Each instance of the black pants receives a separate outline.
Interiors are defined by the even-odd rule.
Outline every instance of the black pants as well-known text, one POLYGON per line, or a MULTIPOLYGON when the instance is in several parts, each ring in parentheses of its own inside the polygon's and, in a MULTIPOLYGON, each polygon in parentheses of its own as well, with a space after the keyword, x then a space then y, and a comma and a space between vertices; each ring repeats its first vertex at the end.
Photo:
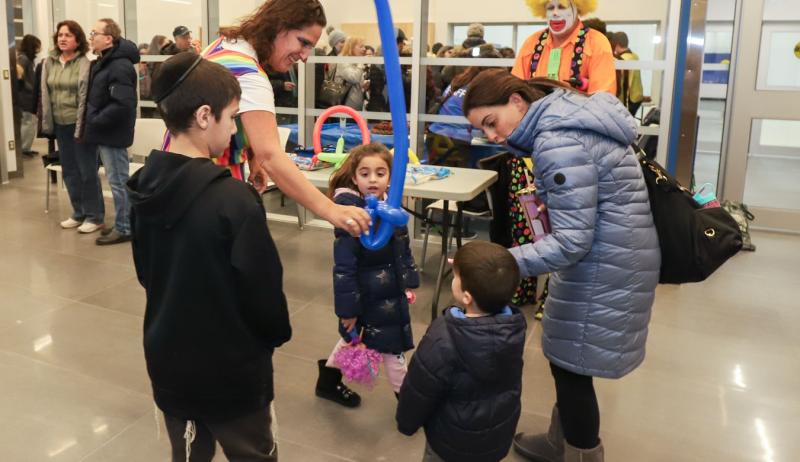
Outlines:
POLYGON ((599 444, 599 429, 600 421, 598 404, 591 376, 586 376, 573 373, 559 367, 551 363, 550 368, 555 381, 557 400, 557 405, 565 439, 571 446, 582 449, 593 449, 599 444))
POLYGON ((231 421, 216 423, 193 421, 194 440, 190 446, 190 457, 187 459, 187 443, 184 437, 187 431, 187 421, 166 415, 165 421, 172 449, 172 462, 211 462, 215 452, 215 443, 219 442, 225 455, 230 462, 277 462, 278 458, 276 446, 271 428, 273 424, 269 406, 252 414, 247 415, 231 421))

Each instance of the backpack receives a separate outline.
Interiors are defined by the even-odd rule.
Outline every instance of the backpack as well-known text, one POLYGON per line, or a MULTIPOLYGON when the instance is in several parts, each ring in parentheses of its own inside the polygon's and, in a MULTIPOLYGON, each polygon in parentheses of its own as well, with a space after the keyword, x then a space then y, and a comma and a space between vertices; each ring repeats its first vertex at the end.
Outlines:
POLYGON ((723 207, 703 208, 694 200, 691 192, 679 184, 663 167, 653 160, 647 158, 646 154, 637 146, 633 145, 643 172, 649 196, 652 215, 657 232, 662 255, 659 283, 678 284, 703 281, 731 257, 742 249, 743 241, 739 225, 723 207))

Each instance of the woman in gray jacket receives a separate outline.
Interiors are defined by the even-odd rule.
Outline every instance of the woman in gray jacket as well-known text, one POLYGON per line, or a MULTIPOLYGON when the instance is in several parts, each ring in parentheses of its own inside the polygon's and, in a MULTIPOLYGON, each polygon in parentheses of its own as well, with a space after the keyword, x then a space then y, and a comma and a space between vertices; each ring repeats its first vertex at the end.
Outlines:
POLYGON ((41 80, 42 97, 41 126, 43 134, 53 136, 57 139, 64 180, 73 209, 73 215, 59 224, 65 229, 77 228, 80 233, 91 233, 103 228, 104 206, 99 178, 97 153, 88 149, 78 138, 85 120, 85 109, 89 82, 90 62, 86 56, 88 44, 84 31, 76 21, 66 20, 58 24, 53 40, 55 48, 44 61, 41 80))
MULTIPOLYGON (((358 111, 364 110, 365 94, 369 87, 369 82, 366 78, 365 67, 361 64, 352 63, 350 64, 338 64, 332 67, 332 71, 331 75, 344 81, 348 91, 342 104, 350 107, 358 111)), ((356 37, 350 37, 346 41, 340 56, 349 57, 361 57, 365 56, 366 49, 363 39, 356 37)))
POLYGON ((592 377, 619 379, 634 370, 644 359, 649 320, 660 268, 660 250, 641 169, 630 145, 636 137, 636 122, 613 95, 602 93, 587 96, 549 81, 522 81, 499 69, 484 71, 472 83, 464 101, 464 113, 474 126, 483 130, 492 142, 506 144, 516 155, 533 157, 536 192, 548 208, 552 233, 535 243, 511 249, 525 277, 552 272, 543 322, 542 348, 555 379, 557 402, 553 409, 549 433, 540 435, 517 434, 513 447, 522 455, 534 461, 603 461, 603 448, 599 436, 599 411, 592 377))

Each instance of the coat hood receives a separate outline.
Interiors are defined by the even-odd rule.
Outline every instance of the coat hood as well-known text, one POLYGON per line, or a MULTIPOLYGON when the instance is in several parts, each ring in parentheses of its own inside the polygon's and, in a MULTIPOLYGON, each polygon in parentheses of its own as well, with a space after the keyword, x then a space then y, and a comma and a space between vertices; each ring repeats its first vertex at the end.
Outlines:
POLYGON ((559 89, 532 104, 520 124, 507 140, 508 146, 518 155, 528 156, 532 153, 536 137, 542 132, 556 130, 572 130, 589 131, 612 139, 627 146, 636 140, 637 128, 635 120, 615 96, 605 92, 599 92, 589 96, 576 92, 559 89))
POLYGON ((521 358, 524 349, 525 337, 527 325, 523 315, 519 310, 512 308, 507 308, 505 313, 475 318, 454 316, 451 310, 445 311, 445 320, 448 333, 451 338, 456 353, 467 370, 474 376, 485 382, 495 382, 513 372, 517 366, 508 358, 521 358))
POLYGON ((218 179, 231 176, 229 170, 217 166, 208 158, 193 158, 178 154, 154 150, 146 160, 145 166, 135 173, 128 182, 127 186, 133 207, 139 219, 156 223, 168 229, 173 227, 182 217, 195 200, 210 184, 218 179))
POLYGON ((110 48, 101 53, 100 62, 109 62, 116 59, 126 59, 130 61, 134 64, 140 63, 140 56, 137 45, 134 42, 120 37, 119 41, 110 48))

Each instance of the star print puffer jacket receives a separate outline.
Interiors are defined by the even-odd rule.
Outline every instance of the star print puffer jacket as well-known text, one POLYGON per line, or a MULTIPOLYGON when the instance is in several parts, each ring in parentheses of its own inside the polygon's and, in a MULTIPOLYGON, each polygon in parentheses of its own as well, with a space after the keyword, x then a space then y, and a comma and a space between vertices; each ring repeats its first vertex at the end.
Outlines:
MULTIPOLYGON (((357 332, 363 332, 363 341, 367 347, 383 353, 399 354, 414 348, 410 319, 409 308, 405 290, 419 287, 419 275, 409 245, 408 230, 405 226, 397 229, 387 245, 376 251, 368 250, 362 246, 358 238, 351 237, 344 229, 335 228, 333 281, 336 315, 340 318, 357 318, 357 332)), ((335 199, 336 204, 364 207, 365 201, 357 192, 349 189, 336 190, 335 199)), ((349 335, 339 323, 339 331, 344 339, 349 340, 349 335)))

